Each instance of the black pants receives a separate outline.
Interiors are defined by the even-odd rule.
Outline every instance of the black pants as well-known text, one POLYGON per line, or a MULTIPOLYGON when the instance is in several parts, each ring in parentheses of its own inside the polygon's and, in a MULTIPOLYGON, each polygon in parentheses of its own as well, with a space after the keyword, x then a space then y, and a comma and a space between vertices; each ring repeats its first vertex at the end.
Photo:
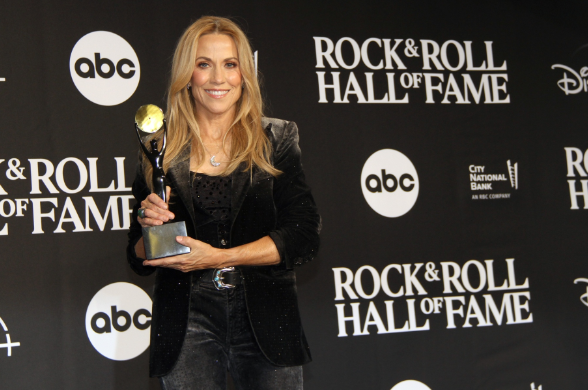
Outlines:
POLYGON ((226 390, 226 378, 228 369, 238 390, 302 390, 302 366, 286 367, 273 366, 264 356, 257 344, 249 322, 242 284, 232 289, 217 290, 212 283, 212 272, 206 271, 193 288, 186 337, 177 363, 171 373, 161 378, 161 382, 163 390, 218 390, 226 390))

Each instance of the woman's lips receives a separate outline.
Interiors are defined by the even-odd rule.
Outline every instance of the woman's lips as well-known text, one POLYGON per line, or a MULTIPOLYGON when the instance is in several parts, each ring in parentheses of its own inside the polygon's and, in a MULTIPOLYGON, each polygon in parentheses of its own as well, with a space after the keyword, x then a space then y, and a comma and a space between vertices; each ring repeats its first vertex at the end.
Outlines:
POLYGON ((217 99, 223 98, 229 91, 230 90, 214 90, 206 89, 205 92, 210 96, 217 99))

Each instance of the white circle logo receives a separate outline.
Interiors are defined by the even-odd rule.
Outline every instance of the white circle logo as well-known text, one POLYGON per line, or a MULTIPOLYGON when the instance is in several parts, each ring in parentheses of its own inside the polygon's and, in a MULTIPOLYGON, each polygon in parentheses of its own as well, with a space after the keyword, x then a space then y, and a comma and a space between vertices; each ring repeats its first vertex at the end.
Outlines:
POLYGON ((108 106, 118 105, 132 96, 138 85, 140 78, 140 68, 138 58, 135 52, 128 42, 118 35, 107 31, 95 31, 84 36, 75 44, 70 57, 70 72, 74 83, 81 94, 89 100, 99 105, 108 106))
POLYGON ((431 390, 429 387, 421 382, 414 380, 406 380, 401 382, 394 386, 391 390, 431 390))
POLYGON ((386 217, 398 217, 407 213, 414 205, 417 199, 419 191, 419 184, 417 172, 411 161, 401 152, 391 149, 382 149, 371 155, 365 163, 361 175, 362 192, 367 202, 374 211, 386 217))
POLYGON ((150 342, 150 333, 152 301, 145 291, 135 285, 124 282, 118 282, 106 286, 95 294, 88 307, 85 320, 87 336, 94 347, 100 354, 110 359, 119 361, 132 359, 138 356, 146 350, 150 342))

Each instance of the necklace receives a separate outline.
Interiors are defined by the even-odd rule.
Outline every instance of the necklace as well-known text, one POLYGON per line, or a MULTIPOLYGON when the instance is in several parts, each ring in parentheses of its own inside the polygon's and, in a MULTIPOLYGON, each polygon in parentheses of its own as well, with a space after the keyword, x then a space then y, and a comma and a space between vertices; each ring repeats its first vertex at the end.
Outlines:
POLYGON ((206 147, 204 143, 202 143, 203 146, 206 152, 210 155, 211 155, 210 162, 210 164, 214 167, 218 167, 223 163, 227 162, 228 161, 224 161, 218 162, 215 160, 216 156, 223 146, 219 147, 219 150, 213 155, 206 147))

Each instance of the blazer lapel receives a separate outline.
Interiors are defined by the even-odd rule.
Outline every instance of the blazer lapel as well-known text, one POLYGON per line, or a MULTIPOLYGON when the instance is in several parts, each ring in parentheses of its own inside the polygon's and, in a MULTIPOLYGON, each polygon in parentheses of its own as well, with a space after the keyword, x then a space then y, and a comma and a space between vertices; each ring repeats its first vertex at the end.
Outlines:
POLYGON ((251 185, 251 171, 243 171, 245 163, 243 163, 232 173, 232 183, 231 206, 231 223, 233 223, 242 205, 248 191, 251 185))
MULTIPOLYGON (((259 179, 259 171, 252 167, 253 172, 248 171, 244 171, 245 163, 242 163, 232 174, 232 186, 231 209, 231 224, 233 224, 240 210, 246 196, 253 182, 259 179)), ((271 122, 264 128, 271 142, 272 138, 271 133, 272 125, 271 122)))

